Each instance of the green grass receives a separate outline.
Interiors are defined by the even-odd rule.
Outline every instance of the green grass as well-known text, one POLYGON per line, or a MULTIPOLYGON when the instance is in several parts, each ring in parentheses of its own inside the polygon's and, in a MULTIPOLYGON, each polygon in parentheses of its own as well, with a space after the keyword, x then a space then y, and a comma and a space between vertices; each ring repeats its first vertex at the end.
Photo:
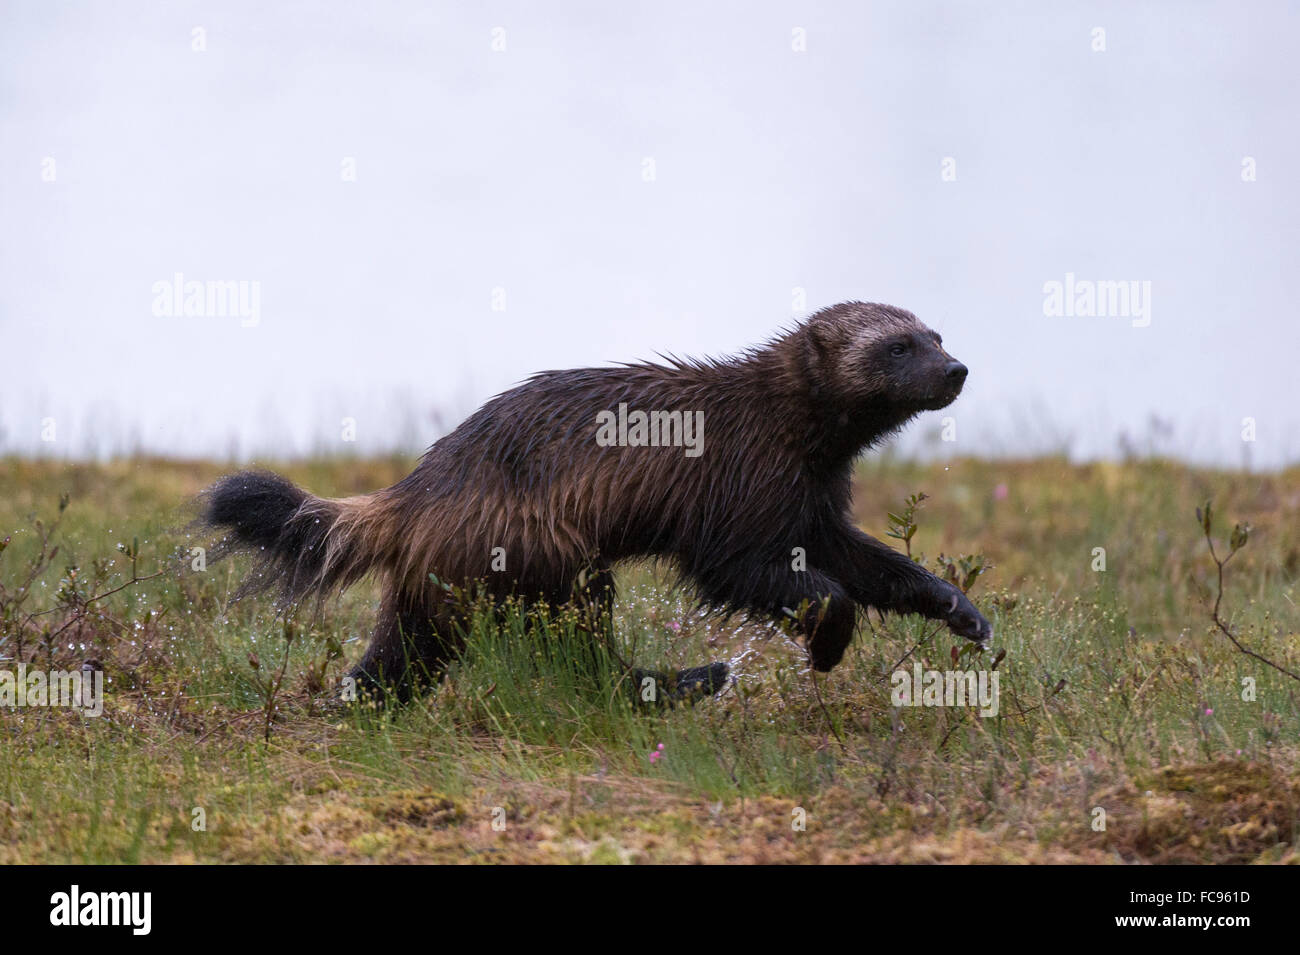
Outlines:
MULTIPOLYGON (((926 491, 912 552, 933 568, 939 555, 983 554, 990 564, 970 593, 997 629, 993 651, 960 667, 988 667, 999 650, 1000 714, 983 720, 964 708, 894 708, 888 674, 911 647, 927 666, 948 668, 958 641, 919 618, 865 619, 843 665, 814 683, 798 645, 773 625, 699 616, 686 596, 666 589, 667 568, 622 567, 614 651, 640 666, 665 669, 731 660, 738 680, 715 700, 647 712, 614 665, 592 669, 586 635, 567 612, 548 619, 476 616, 467 653, 432 691, 400 711, 342 710, 327 704, 340 676, 363 649, 378 595, 362 584, 315 616, 280 619, 269 599, 230 602, 246 563, 233 561, 188 574, 185 502, 227 468, 217 463, 143 459, 78 465, 10 458, 0 467, 0 668, 74 669, 97 659, 110 682, 104 716, 90 719, 60 708, 0 708, 7 758, 0 762, 0 862, 555 861, 1298 861, 1300 707, 1296 682, 1239 653, 1209 622, 1217 579, 1193 510, 1213 496, 1221 548, 1233 521, 1249 521, 1255 530, 1228 568, 1223 613, 1245 644, 1292 670, 1300 669, 1300 471, 1263 475, 1197 470, 1162 461, 1074 466, 1056 459, 918 465, 872 458, 860 468, 855 516, 876 537, 911 492, 926 491), (1255 680, 1255 700, 1243 700, 1243 677, 1255 680), (1096 547, 1105 548, 1106 571, 1093 570, 1096 547), (1107 813, 1104 832, 1092 828, 1098 807, 1107 813)), ((293 461, 279 469, 324 496, 363 492, 393 483, 413 462, 393 459, 293 461)))

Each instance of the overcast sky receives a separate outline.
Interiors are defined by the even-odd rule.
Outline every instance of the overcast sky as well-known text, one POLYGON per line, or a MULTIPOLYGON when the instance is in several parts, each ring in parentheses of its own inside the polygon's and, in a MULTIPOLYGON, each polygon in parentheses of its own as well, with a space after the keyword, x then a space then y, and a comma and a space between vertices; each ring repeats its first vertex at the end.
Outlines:
MULTIPOLYGON (((1296 286, 1300 231, 1300 7, 1283 3, 881 3, 829 2, 483 3, 3 2, 0 57, 0 453, 101 454, 139 448, 173 454, 259 455, 425 446, 487 398, 538 370, 676 355, 725 354, 764 339, 806 312, 847 298, 887 302, 914 310, 972 370, 964 395, 950 410, 958 438, 941 453, 1017 453, 1067 445, 1077 458, 1116 454, 1118 436, 1195 460, 1269 467, 1300 460, 1296 286), (158 290, 180 273, 184 282, 243 282, 249 308, 195 316, 158 290), (1126 315, 1108 297, 1054 314, 1045 288, 1068 277, 1136 293, 1126 315), (355 443, 345 444, 343 418, 355 419, 355 443)), ((917 423, 902 446, 917 451, 943 415, 917 423)))

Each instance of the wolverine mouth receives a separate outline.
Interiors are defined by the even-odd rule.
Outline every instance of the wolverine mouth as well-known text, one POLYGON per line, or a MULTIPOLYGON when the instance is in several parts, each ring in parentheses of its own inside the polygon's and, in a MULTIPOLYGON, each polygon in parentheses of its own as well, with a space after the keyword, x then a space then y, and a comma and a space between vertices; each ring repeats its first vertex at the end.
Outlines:
POLYGON ((926 396, 917 403, 922 410, 939 410, 951 404, 961 394, 962 388, 959 384, 956 388, 946 389, 940 392, 926 396))
POLYGON ((940 387, 924 398, 922 406, 927 410, 938 410, 952 403, 962 392, 967 375, 966 365, 951 359, 945 368, 940 387))

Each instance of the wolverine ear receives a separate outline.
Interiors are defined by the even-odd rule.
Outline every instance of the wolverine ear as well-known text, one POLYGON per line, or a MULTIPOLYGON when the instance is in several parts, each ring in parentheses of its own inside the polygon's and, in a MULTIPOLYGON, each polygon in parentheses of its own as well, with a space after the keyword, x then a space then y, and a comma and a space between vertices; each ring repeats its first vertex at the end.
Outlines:
POLYGON ((804 379, 811 387, 814 394, 820 392, 824 384, 830 380, 832 373, 831 363, 832 357, 832 347, 825 334, 826 330, 815 325, 810 325, 805 329, 804 344, 801 355, 803 366, 802 371, 804 379))
POLYGON ((805 351, 805 358, 807 362, 809 371, 815 371, 826 368, 830 362, 831 346, 825 335, 825 330, 815 325, 807 327, 805 351))

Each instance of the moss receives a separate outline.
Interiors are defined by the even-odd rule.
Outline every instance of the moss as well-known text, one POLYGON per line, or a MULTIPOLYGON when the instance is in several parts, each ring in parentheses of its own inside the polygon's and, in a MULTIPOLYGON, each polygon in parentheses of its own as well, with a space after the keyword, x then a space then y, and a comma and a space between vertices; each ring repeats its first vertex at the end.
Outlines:
POLYGON ((465 810, 457 801, 440 793, 428 790, 416 791, 400 790, 367 799, 366 806, 376 817, 388 823, 429 828, 444 828, 458 824, 465 816, 465 810))

